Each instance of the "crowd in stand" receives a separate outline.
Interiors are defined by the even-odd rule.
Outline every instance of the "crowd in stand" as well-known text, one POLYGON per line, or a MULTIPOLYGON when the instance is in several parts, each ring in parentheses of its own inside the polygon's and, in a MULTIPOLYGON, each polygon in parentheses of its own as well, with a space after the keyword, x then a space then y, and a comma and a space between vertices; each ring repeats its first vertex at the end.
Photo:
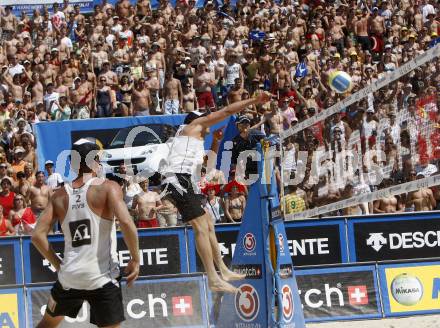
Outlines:
MULTIPOLYGON (((89 14, 82 13, 79 6, 67 1, 15 16, 10 6, 0 7, 0 120, 1 138, 0 157, 1 207, 0 235, 30 232, 54 189, 62 185, 62 178, 53 171, 53 162, 47 160, 44 172, 38 170, 32 124, 37 122, 110 117, 181 114, 193 111, 215 111, 229 104, 252 96, 263 89, 273 94, 273 101, 266 106, 249 107, 237 119, 238 134, 233 141, 232 169, 226 178, 218 171, 207 171, 199 185, 207 198, 206 207, 215 222, 240 222, 246 203, 247 188, 235 179, 234 171, 245 171, 245 176, 256 171, 256 164, 249 159, 239 160, 239 154, 244 150, 253 149, 262 136, 279 137, 281 132, 322 111, 415 58, 439 42, 439 3, 434 0, 362 0, 238 1, 234 7, 228 0, 220 6, 210 0, 201 8, 195 8, 195 0, 179 1, 174 9, 166 0, 153 10, 148 0, 140 0, 134 5, 128 0, 119 0, 113 5, 104 0, 89 14), (353 86, 346 94, 334 93, 328 83, 328 75, 337 69, 351 75, 353 86)), ((438 107, 440 60, 435 58, 338 113, 282 141, 283 155, 276 169, 280 187, 287 178, 298 181, 284 188, 283 209, 289 214, 437 173, 440 150, 440 129, 438 107), (348 155, 337 165, 336 159, 353 145, 357 130, 360 134, 359 143, 355 148, 363 157, 357 170, 347 170, 348 155), (319 165, 326 168, 314 173, 314 156, 321 151, 329 156, 319 165), (362 172, 372 172, 375 165, 382 168, 384 178, 376 181, 362 172)), ((179 223, 179 216, 172 203, 159 197, 160 191, 150 187, 147 181, 127 179, 121 183, 127 203, 140 227, 171 226, 179 223)), ((350 215, 435 210, 440 202, 440 188, 433 187, 350 207, 330 215, 350 215)))

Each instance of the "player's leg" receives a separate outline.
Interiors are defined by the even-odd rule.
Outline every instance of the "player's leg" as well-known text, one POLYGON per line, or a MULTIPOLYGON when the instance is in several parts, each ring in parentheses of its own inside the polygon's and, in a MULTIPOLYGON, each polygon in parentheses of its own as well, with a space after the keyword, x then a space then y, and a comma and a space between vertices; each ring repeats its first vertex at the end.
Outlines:
POLYGON ((213 262, 213 258, 212 249, 210 244, 209 227, 208 222, 210 219, 206 213, 199 217, 193 219, 189 221, 193 228, 195 238, 196 248, 203 264, 208 277, 208 284, 211 290, 216 291, 229 292, 234 293, 237 289, 220 278, 217 273, 213 262))
POLYGON ((41 320, 36 327, 37 328, 57 328, 64 318, 64 316, 59 316, 53 317, 46 312, 41 320))
POLYGON ((240 280, 244 279, 247 276, 244 274, 238 274, 230 270, 225 264, 222 258, 217 238, 215 232, 215 227, 211 218, 207 217, 207 220, 209 232, 209 239, 212 252, 213 260, 220 272, 222 277, 225 281, 229 281, 240 280))

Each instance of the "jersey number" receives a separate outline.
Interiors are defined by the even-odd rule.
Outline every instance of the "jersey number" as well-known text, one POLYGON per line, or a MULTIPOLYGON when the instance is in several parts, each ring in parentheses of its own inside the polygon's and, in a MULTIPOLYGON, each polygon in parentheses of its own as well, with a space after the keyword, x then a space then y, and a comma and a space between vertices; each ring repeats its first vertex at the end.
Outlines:
POLYGON ((89 219, 85 219, 81 220, 75 221, 69 223, 70 233, 71 233, 72 247, 79 247, 85 245, 90 245, 91 243, 91 224, 89 219))

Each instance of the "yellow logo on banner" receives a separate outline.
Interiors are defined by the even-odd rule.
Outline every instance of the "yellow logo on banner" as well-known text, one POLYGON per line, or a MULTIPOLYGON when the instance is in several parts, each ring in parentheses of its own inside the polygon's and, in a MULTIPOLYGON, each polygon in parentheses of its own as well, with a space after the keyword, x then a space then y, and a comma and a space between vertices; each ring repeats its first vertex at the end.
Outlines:
POLYGON ((391 312, 397 313, 401 312, 435 310, 440 309, 440 265, 430 265, 428 266, 420 266, 404 267, 386 268, 385 272, 391 312))
POLYGON ((18 299, 17 294, 0 294, 0 328, 19 328, 19 322, 18 299))

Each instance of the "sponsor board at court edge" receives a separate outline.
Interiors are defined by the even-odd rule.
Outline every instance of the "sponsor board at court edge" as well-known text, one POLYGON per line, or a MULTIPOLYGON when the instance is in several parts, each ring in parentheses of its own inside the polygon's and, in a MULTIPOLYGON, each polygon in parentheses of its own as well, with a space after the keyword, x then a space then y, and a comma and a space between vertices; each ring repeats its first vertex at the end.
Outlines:
POLYGON ((25 327, 24 322, 24 307, 22 297, 23 289, 0 289, 0 327, 5 328, 16 328, 25 327))
POLYGON ((0 240, 0 286, 5 285, 18 285, 23 283, 21 256, 20 239, 18 238, 8 238, 4 240, 0 240))
POLYGON ((440 262, 420 262, 422 263, 380 265, 379 268, 384 310, 385 315, 392 316, 422 313, 431 313, 440 312, 440 262))
MULTIPOLYGON (((295 222, 286 222, 285 227, 287 238, 287 243, 292 260, 295 266, 343 263, 348 262, 347 247, 347 241, 345 231, 345 222, 342 220, 330 220, 327 222, 308 222, 299 224, 295 222)), ((221 225, 216 227, 216 233, 221 253, 226 264, 230 263, 235 251, 239 227, 238 225, 221 225)), ((193 231, 189 230, 189 239, 191 243, 189 247, 190 255, 190 267, 192 272, 201 272, 203 268, 201 261, 193 245, 193 231), (192 263, 195 258, 195 265, 192 263)), ((240 241, 243 245, 244 255, 249 256, 255 252, 249 251, 253 246, 252 233, 240 241)))
MULTIPOLYGON (((169 274, 186 273, 188 272, 186 257, 186 252, 184 232, 182 229, 171 229, 173 230, 151 232, 143 231, 139 231, 140 272, 140 276, 169 274)), ((24 268, 29 273, 25 275, 25 283, 53 282, 57 279, 56 271, 49 261, 43 258, 32 244, 29 238, 23 239, 24 268)), ((127 265, 130 259, 130 254, 121 236, 118 234, 117 245, 117 249, 119 264, 122 272, 127 265)), ((48 237, 55 252, 61 257, 63 256, 64 244, 63 236, 48 237)))
POLYGON ((324 321, 353 318, 370 318, 381 317, 380 302, 379 303, 378 289, 374 266, 359 266, 357 267, 346 267, 322 269, 300 269, 296 270, 296 279, 306 321, 324 321))
POLYGON ((417 217, 412 216, 406 217, 375 219, 370 220, 354 219, 348 221, 348 231, 350 250, 350 261, 355 262, 392 260, 401 259, 426 258, 437 257, 440 250, 440 221, 436 218, 432 217, 417 217))
MULTIPOLYGON (((133 287, 129 288, 124 285, 122 287, 125 321, 123 325, 131 328, 152 327, 208 327, 204 290, 204 279, 200 276, 198 277, 190 277, 170 279, 144 280, 138 280, 133 287)), ((32 327, 42 318, 45 311, 48 298, 50 294, 50 286, 44 287, 30 287, 28 295, 29 309, 29 318, 32 318, 32 327)), ((85 301, 77 317, 73 318, 64 317, 63 327, 90 327, 90 305, 85 301)))

